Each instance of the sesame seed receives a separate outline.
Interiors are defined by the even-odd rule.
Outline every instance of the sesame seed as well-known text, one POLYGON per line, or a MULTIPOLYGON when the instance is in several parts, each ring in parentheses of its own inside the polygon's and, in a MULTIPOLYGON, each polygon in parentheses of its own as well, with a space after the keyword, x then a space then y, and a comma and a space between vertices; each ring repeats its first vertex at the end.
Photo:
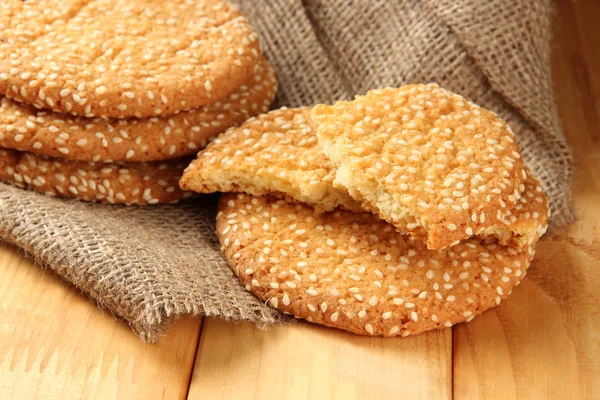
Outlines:
POLYGON ((370 305, 374 307, 378 304, 378 300, 376 296, 374 296, 370 298, 369 301, 368 301, 370 305))

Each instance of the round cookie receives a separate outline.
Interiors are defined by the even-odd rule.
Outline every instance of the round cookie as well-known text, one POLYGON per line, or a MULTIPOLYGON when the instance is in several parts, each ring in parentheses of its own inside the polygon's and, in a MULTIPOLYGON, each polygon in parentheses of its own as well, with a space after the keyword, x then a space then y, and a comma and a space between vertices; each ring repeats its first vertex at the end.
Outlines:
POLYGON ((177 184, 183 170, 188 163, 188 158, 158 163, 126 163, 110 164, 62 160, 8 149, 0 149, 0 180, 14 185, 50 195, 111 204, 142 205, 148 204, 171 203, 190 197, 192 193, 182 191, 177 184))
POLYGON ((310 118, 310 108, 289 109, 282 108, 249 120, 237 128, 230 129, 210 143, 206 149, 200 153, 185 171, 180 184, 182 188, 202 193, 223 192, 244 192, 256 195, 272 193, 309 204, 319 211, 329 211, 339 206, 349 210, 361 210, 359 203, 353 200, 343 188, 333 187, 334 171, 333 165, 324 154, 315 134, 315 127, 310 118))
POLYGON ((12 99, 39 107, 91 117, 147 117, 165 115, 202 106, 219 100, 232 93, 248 79, 261 54, 257 35, 245 17, 224 0, 180 0, 164 1, 142 0, 54 0, 50 1, 32 0, 24 2, 11 1, 3 5, 0 23, 0 92, 12 99))
POLYGON ((306 206, 266 197, 255 197, 244 194, 226 194, 221 197, 217 219, 217 233, 226 258, 246 288, 275 307, 298 318, 364 335, 406 336, 467 321, 486 310, 499 304, 523 278, 534 254, 533 245, 520 249, 500 246, 492 240, 467 239, 452 247, 437 251, 428 250, 424 243, 413 237, 401 235, 389 224, 372 214, 336 211, 319 215, 306 206))
POLYGON ((239 124, 251 117, 267 111, 275 96, 277 85, 274 71, 266 59, 262 59, 254 68, 254 72, 250 79, 235 92, 224 99, 197 109, 186 111, 170 116, 146 118, 112 119, 77 117, 45 110, 38 110, 33 107, 16 102, 5 97, 0 98, 0 147, 8 148, 72 160, 102 162, 123 161, 151 161, 169 159, 197 153, 198 149, 205 147, 208 141, 228 128, 239 124))
POLYGON ((351 196, 362 202, 363 207, 372 211, 401 230, 425 241, 429 249, 442 249, 457 241, 482 233, 502 220, 517 203, 524 189, 525 167, 513 133, 505 122, 492 113, 434 84, 374 90, 349 102, 341 101, 332 106, 318 105, 313 108, 312 117, 318 125, 317 135, 327 154, 337 169, 335 183, 348 189, 351 196))

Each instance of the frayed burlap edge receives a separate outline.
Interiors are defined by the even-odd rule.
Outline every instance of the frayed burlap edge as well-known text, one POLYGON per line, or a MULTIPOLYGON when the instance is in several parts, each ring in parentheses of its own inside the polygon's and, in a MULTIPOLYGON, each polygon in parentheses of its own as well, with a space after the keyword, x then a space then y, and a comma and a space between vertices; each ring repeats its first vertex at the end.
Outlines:
POLYGON ((139 337, 146 342, 156 343, 173 321, 184 315, 218 317, 234 322, 250 321, 262 329, 272 325, 294 321, 276 310, 267 306, 244 289, 227 264, 220 251, 214 228, 216 196, 211 196, 174 206, 138 207, 107 206, 54 198, 35 193, 28 193, 0 182, 0 239, 21 248, 39 265, 54 271, 99 305, 128 323, 139 337))

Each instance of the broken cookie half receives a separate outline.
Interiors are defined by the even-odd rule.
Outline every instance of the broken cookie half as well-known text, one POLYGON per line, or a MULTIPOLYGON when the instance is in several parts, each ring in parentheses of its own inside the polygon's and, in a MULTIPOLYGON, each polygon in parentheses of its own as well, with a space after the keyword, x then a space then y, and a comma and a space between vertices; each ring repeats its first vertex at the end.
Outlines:
POLYGON ((324 154, 315 134, 315 126, 310 117, 310 108, 291 109, 283 108, 248 120, 239 127, 228 130, 216 139, 203 151, 197 157, 185 171, 180 183, 181 187, 200 193, 225 192, 242 192, 254 195, 275 194, 288 199, 308 204, 320 212, 329 211, 339 206, 347 210, 360 210, 360 204, 351 197, 344 188, 333 187, 334 171, 332 163, 324 154))
POLYGON ((426 242, 428 249, 442 249, 474 235, 497 236, 501 244, 529 242, 547 219, 547 200, 535 179, 528 174, 513 133, 507 124, 496 115, 435 84, 428 84, 374 90, 351 101, 341 101, 331 106, 319 105, 314 107, 311 115, 317 126, 317 135, 324 150, 336 169, 334 185, 345 190, 366 209, 375 213, 398 229, 426 242), (521 224, 517 231, 507 227, 514 207, 526 207, 530 201, 537 203, 539 210, 531 213, 531 222, 521 224), (526 184, 534 196, 521 201, 526 184))

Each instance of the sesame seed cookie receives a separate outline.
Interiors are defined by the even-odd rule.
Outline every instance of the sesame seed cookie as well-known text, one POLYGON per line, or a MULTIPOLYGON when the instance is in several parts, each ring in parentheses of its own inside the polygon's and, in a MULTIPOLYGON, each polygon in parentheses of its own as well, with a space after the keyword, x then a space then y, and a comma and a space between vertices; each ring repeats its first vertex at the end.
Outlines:
POLYGON ((251 117, 267 111, 275 96, 277 85, 274 71, 267 60, 263 59, 254 67, 255 71, 251 78, 235 92, 224 99, 199 108, 164 117, 117 119, 74 117, 67 114, 43 110, 38 110, 31 106, 16 102, 5 97, 0 98, 0 146, 8 148, 72 160, 101 162, 124 161, 151 161, 175 158, 194 153, 204 147, 211 139, 231 126, 236 126, 251 117))
POLYGON ((268 197, 255 197, 244 194, 226 194, 221 197, 217 219, 217 233, 226 258, 246 288, 271 305, 295 317, 365 335, 406 336, 467 321, 486 310, 499 304, 523 278, 534 254, 534 246, 518 249, 498 245, 494 240, 467 239, 454 246, 441 250, 428 250, 423 242, 410 236, 403 236, 391 225, 372 214, 341 211, 318 214, 306 206, 268 197))
POLYGON ((337 169, 334 183, 347 188, 351 196, 362 202, 363 207, 375 213, 398 228, 426 242, 429 249, 442 249, 457 241, 482 233, 502 220, 517 203, 524 189, 523 184, 526 177, 523 161, 513 133, 506 123, 491 112, 433 84, 374 90, 349 102, 341 101, 332 106, 318 105, 313 108, 312 117, 318 125, 317 135, 327 154, 337 169), (486 215, 485 219, 472 219, 473 214, 486 215))
POLYGON ((334 170, 330 161, 323 153, 315 134, 315 127, 310 118, 310 108, 289 109, 282 108, 249 120, 237 128, 230 129, 210 143, 186 169, 180 183, 182 188, 200 193, 225 192, 244 192, 256 195, 272 193, 306 203, 314 207, 319 211, 329 211, 338 206, 351 210, 360 210, 360 204, 353 200, 345 190, 333 186, 334 170))
POLYGON ((164 1, 142 0, 97 0, 93 1, 71 0, 32 0, 24 2, 11 1, 0 7, 0 89, 7 97, 39 107, 89 117, 152 117, 200 107, 226 97, 248 80, 261 54, 257 35, 245 17, 223 0, 178 0, 164 1))
POLYGON ((9 149, 0 149, 0 180, 14 185, 50 195, 113 204, 148 204, 171 203, 190 197, 192 193, 182 191, 176 184, 189 160, 182 159, 161 163, 126 163, 110 164, 62 160, 9 149))

